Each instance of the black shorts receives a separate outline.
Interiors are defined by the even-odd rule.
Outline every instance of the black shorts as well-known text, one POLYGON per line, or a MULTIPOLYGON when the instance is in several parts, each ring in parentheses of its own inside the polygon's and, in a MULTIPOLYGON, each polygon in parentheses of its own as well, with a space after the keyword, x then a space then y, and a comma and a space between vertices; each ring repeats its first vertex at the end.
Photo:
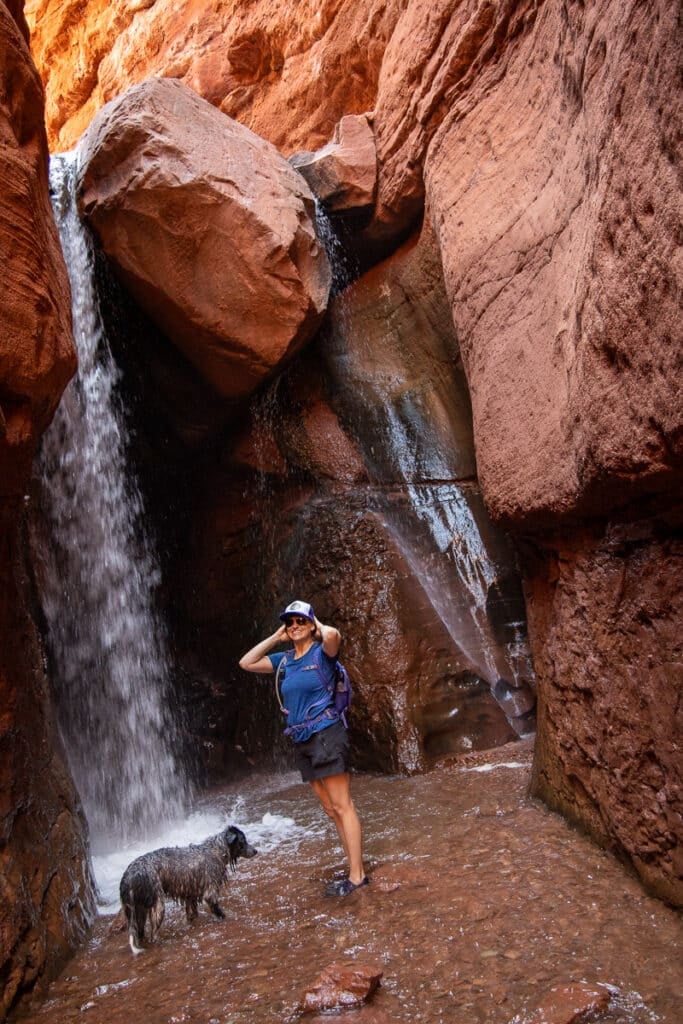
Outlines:
POLYGON ((307 740, 295 744, 296 767, 301 771, 302 781, 309 782, 349 771, 349 742, 347 730, 340 720, 315 733, 307 740))

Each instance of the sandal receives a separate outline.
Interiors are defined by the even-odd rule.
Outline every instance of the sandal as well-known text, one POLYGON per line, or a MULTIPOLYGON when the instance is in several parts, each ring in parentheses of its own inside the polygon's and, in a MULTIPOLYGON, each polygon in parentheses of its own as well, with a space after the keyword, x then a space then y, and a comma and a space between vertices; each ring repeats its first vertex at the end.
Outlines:
POLYGON ((352 883, 349 878, 329 883, 325 888, 324 895, 329 897, 336 896, 346 896, 358 889, 369 884, 370 880, 366 875, 361 882, 356 884, 352 883))

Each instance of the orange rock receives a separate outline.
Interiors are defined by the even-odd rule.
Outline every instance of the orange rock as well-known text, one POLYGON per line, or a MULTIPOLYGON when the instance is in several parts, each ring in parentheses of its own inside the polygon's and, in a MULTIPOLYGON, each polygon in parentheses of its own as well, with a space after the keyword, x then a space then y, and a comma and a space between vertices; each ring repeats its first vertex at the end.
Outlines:
POLYGON ((357 964, 349 965, 335 963, 326 968, 302 997, 300 1007, 303 1012, 315 1012, 357 1006, 369 999, 378 987, 384 971, 376 965, 357 964))
POLYGON ((38 438, 49 422, 66 384, 77 367, 71 328, 70 291, 61 249, 49 201, 47 174, 47 149, 43 122, 42 89, 23 36, 4 5, 0 5, 0 47, 2 52, 0 166, 0 237, 5 255, 0 302, 0 497, 23 495, 31 470, 31 464, 38 438))
POLYGON ((228 0, 141 0, 94 0, 85 5, 79 0, 27 0, 26 13, 31 30, 33 52, 46 86, 48 133, 53 150, 71 149, 102 105, 150 76, 178 78, 214 104, 287 152, 320 147, 330 138, 335 125, 345 114, 365 112, 373 107, 382 55, 402 6, 397 0, 344 0, 295 0, 287 4, 266 0, 237 5, 228 0))
POLYGON ((219 395, 235 399, 247 394, 306 342, 315 330, 325 310, 330 286, 330 268, 311 219, 314 203, 305 183, 273 146, 222 114, 177 80, 152 79, 132 89, 100 111, 80 142, 82 208, 131 293, 219 395))
POLYGON ((24 1005, 33 991, 43 991, 75 947, 83 941, 96 909, 88 865, 87 836, 80 806, 57 742, 42 644, 31 615, 35 613, 27 577, 25 496, 36 445, 77 365, 72 335, 69 285, 49 200, 42 89, 28 50, 19 3, 0 4, 0 250, 3 255, 0 301, 0 704, 0 743, 2 747, 2 905, 0 909, 0 1019, 24 1005))
MULTIPOLYGON (((444 274, 471 391, 479 477, 487 504, 496 518, 531 525, 571 512, 597 514, 646 490, 659 492, 674 480, 682 451, 681 378, 676 362, 683 338, 677 300, 683 281, 677 224, 680 192, 672 146, 672 125, 681 108, 675 70, 678 57, 676 13, 665 0, 641 7, 613 1, 588 8, 574 7, 567 24, 559 4, 546 4, 534 14, 528 4, 497 4, 498 16, 513 6, 496 49, 477 49, 477 65, 443 94, 450 99, 425 158, 425 187, 444 262, 444 274)), ((376 122, 379 156, 383 160, 381 103, 376 122)))

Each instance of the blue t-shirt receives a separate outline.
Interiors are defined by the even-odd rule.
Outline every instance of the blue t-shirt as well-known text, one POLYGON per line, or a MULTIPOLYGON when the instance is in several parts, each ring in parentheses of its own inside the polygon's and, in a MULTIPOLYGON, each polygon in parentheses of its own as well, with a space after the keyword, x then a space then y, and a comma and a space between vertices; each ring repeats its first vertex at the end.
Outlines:
POLYGON ((281 688, 281 700, 287 712, 287 728, 298 725, 305 720, 307 711, 314 705, 313 717, 318 718, 319 714, 331 707, 333 713, 317 720, 313 724, 297 730, 291 734, 295 742, 302 742, 315 733, 334 724, 338 719, 330 689, 334 680, 336 659, 327 655, 319 642, 315 642, 301 658, 294 658, 292 650, 268 655, 275 672, 281 660, 287 656, 281 688), (328 686, 324 684, 316 664, 321 667, 328 686))

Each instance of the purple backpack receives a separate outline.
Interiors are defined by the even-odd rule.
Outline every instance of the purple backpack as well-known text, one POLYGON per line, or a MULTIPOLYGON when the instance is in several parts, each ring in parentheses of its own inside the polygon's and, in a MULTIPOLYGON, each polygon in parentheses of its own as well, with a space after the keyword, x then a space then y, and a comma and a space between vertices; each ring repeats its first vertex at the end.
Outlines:
MULTIPOLYGON (((333 680, 330 682, 324 672, 322 665, 322 648, 318 647, 314 653, 314 663, 320 677, 334 703, 334 713, 348 729, 346 713, 350 706, 352 698, 352 688, 347 670, 340 661, 335 661, 333 680)), ((327 700, 316 702, 307 709, 304 721, 297 726, 293 726, 285 729, 285 734, 289 735, 300 729, 308 727, 324 717, 331 717, 332 709, 327 700)), ((280 686, 286 672, 287 652, 279 663, 275 676, 275 686, 276 694, 281 711, 286 714, 280 695, 280 686)))

